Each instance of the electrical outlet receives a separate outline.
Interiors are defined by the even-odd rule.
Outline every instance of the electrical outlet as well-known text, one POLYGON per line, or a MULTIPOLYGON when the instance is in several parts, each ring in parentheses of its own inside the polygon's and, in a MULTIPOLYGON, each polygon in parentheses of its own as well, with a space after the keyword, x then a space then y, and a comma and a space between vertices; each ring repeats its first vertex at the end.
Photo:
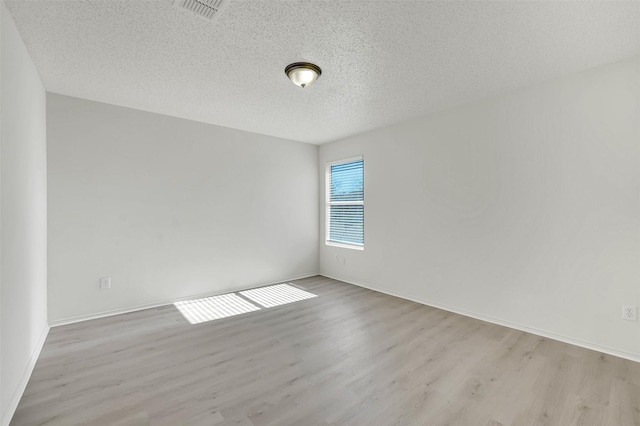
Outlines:
POLYGON ((622 308, 622 319, 624 320, 633 321, 637 321, 637 306, 631 305, 623 305, 622 308))
POLYGON ((335 259, 336 263, 339 263, 340 261, 340 257, 339 255, 335 255, 335 259))
POLYGON ((111 287, 111 277, 102 277, 100 280, 100 289, 110 289, 111 287))
POLYGON ((345 257, 341 257, 340 260, 341 265, 344 267, 346 264, 346 259, 345 257))

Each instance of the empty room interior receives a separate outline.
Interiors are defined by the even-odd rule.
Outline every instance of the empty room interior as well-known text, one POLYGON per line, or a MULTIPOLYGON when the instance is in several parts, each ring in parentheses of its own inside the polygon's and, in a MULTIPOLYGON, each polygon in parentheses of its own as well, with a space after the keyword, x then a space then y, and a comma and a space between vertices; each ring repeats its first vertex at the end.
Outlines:
POLYGON ((629 426, 640 424, 640 1, 585 1, 1 0, 0 201, 0 426, 153 425, 326 426, 330 425, 629 426))

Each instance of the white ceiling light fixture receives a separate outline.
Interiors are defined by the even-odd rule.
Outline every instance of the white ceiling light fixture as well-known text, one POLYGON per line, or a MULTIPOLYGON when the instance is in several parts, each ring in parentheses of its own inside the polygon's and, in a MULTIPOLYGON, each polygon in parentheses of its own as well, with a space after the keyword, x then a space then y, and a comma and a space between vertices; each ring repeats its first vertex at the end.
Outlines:
POLYGON ((289 65, 285 68, 285 73, 292 82, 298 86, 304 88, 315 82, 322 73, 321 68, 314 64, 306 62, 297 62, 289 65))

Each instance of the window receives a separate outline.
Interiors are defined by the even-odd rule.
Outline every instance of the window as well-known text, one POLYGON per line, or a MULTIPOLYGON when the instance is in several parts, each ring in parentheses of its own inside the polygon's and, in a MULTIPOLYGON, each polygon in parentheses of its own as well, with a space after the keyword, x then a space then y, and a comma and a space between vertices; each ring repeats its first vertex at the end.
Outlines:
POLYGON ((327 227, 326 244, 331 245, 336 245, 350 248, 363 249, 364 245, 364 161, 362 157, 358 157, 335 162, 328 163, 326 180, 327 190, 327 227))

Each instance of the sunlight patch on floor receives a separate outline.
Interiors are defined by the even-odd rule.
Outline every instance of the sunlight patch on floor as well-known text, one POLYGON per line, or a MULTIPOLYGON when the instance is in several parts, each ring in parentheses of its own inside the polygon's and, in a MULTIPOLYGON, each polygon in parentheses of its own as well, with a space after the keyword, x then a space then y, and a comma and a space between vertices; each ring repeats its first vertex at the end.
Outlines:
POLYGON ((174 305, 187 321, 191 324, 198 324, 210 321, 242 314, 291 303, 316 297, 318 296, 290 284, 278 284, 249 290, 192 300, 175 302, 174 305))
POLYGON ((288 284, 279 284, 270 286, 238 292, 243 296, 267 308, 277 306, 311 298, 318 297, 313 294, 288 284))
POLYGON ((258 310, 260 310, 260 308, 245 300, 235 294, 227 294, 200 299, 176 302, 174 305, 181 313, 190 324, 196 324, 237 315, 258 310))

